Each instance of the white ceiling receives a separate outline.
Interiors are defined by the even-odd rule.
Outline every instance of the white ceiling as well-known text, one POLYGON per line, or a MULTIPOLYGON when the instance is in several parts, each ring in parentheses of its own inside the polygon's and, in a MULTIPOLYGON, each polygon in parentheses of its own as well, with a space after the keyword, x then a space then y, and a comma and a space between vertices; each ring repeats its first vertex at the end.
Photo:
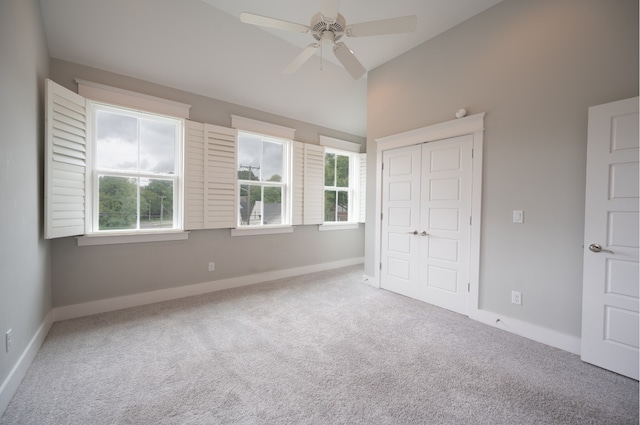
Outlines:
MULTIPOLYGON (((303 47, 314 41, 311 35, 264 29, 239 22, 239 13, 245 11, 308 25, 312 15, 319 11, 320 0, 52 0, 40 0, 50 55, 56 58, 129 76, 360 136, 366 135, 366 76, 356 81, 335 61, 332 52, 314 56, 292 76, 280 73, 303 47)), ((418 28, 415 33, 407 34, 341 39, 350 47, 367 70, 371 70, 501 1, 496 0, 342 0, 340 12, 349 24, 409 15, 418 16, 418 28)))

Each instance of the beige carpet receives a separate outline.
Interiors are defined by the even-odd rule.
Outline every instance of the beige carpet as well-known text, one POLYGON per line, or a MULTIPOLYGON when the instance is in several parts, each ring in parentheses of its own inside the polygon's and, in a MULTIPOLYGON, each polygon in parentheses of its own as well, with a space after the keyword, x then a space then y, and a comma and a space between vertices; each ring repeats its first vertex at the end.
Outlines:
POLYGON ((577 356, 492 328, 430 305, 362 284, 360 266, 343 269, 56 323, 49 334, 26 377, 0 421, 1 424, 472 424, 638 424, 638 382, 581 362, 577 356))

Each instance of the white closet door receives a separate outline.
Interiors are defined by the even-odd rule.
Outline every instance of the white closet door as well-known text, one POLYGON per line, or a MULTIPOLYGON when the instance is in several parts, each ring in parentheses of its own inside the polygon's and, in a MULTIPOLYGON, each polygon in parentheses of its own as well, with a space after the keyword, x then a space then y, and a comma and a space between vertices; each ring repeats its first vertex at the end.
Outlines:
POLYGON ((418 229, 420 222, 420 205, 421 145, 385 151, 383 155, 382 239, 381 287, 385 289, 415 298, 419 298, 420 290, 418 280, 420 257, 420 251, 418 229))
POLYGON ((381 271, 381 286, 386 289, 464 314, 468 314, 468 298, 473 137, 469 135, 450 139, 386 151, 383 155, 383 171, 381 271))
POLYGON ((423 145, 422 152, 421 205, 420 235, 426 232, 426 236, 420 236, 421 249, 420 274, 421 290, 420 299, 447 309, 464 314, 468 314, 468 300, 471 204, 472 136, 469 135, 423 145))

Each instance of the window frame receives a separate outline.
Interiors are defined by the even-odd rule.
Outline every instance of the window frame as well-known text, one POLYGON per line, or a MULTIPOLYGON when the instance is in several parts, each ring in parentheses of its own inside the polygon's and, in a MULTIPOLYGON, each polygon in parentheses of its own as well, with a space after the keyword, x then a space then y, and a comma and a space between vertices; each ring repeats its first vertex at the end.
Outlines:
POLYGON ((127 236, 179 232, 184 232, 184 222, 183 218, 184 204, 183 189, 184 183, 184 168, 183 153, 185 142, 185 124, 184 119, 163 114, 145 111, 95 100, 86 99, 87 115, 87 130, 88 137, 87 148, 88 152, 87 161, 87 176, 86 211, 85 236, 89 237, 123 235, 127 236), (149 119, 167 122, 173 122, 176 126, 175 131, 174 154, 174 174, 166 173, 156 173, 140 171, 128 171, 109 169, 102 169, 97 166, 97 116, 99 111, 103 111, 136 117, 136 119, 149 119), (144 229, 140 228, 140 183, 137 184, 136 229, 117 229, 111 230, 105 229, 99 230, 99 180, 101 176, 128 177, 140 179, 144 178, 152 180, 173 180, 173 199, 172 228, 144 229))
POLYGON ((337 163, 337 156, 343 156, 349 158, 349 186, 345 188, 334 186, 328 186, 324 185, 325 181, 323 181, 323 222, 319 230, 329 230, 329 228, 352 228, 357 227, 359 214, 358 209, 360 203, 356 202, 359 195, 359 190, 358 153, 354 152, 330 147, 326 147, 324 153, 325 163, 326 165, 326 155, 331 154, 336 155, 336 165, 337 163), (328 190, 338 192, 340 191, 348 193, 347 221, 326 221, 326 193, 328 190))
POLYGON ((236 163, 237 207, 237 217, 235 229, 232 229, 232 235, 236 236, 241 235, 251 235, 288 232, 292 230, 292 172, 293 166, 292 162, 293 154, 292 150, 293 146, 292 140, 280 137, 257 132, 239 129, 237 133, 237 146, 238 156, 236 163), (238 175, 240 164, 239 165, 240 140, 242 134, 260 138, 261 166, 262 166, 263 143, 278 143, 282 145, 282 173, 280 182, 274 182, 258 180, 250 180, 240 179, 238 175), (263 190, 266 187, 277 187, 281 188, 281 223, 275 224, 242 224, 242 216, 240 211, 241 205, 241 189, 242 185, 260 186, 263 190))

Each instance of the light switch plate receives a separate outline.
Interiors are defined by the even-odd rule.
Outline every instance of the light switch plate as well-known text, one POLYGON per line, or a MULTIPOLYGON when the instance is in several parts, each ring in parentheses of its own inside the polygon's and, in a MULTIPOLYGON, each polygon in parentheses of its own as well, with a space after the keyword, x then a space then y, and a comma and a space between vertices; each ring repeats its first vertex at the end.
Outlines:
POLYGON ((520 224, 522 224, 524 221, 524 215, 523 210, 513 210, 513 223, 520 224))
POLYGON ((6 332, 5 337, 5 347, 7 354, 12 348, 13 343, 12 340, 12 329, 10 329, 6 332))

